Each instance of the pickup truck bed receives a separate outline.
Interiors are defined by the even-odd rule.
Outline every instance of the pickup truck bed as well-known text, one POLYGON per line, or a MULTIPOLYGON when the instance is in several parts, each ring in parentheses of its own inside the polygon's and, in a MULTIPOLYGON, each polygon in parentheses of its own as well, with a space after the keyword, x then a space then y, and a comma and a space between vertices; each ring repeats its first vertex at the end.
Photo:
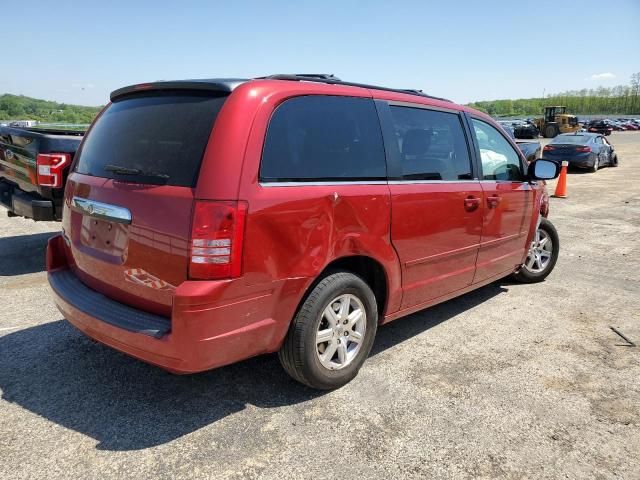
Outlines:
POLYGON ((64 185, 70 164, 66 165, 60 187, 56 188, 39 185, 38 182, 36 161, 38 154, 69 154, 72 159, 84 135, 83 131, 56 130, 32 128, 0 127, 0 204, 8 210, 9 216, 21 216, 41 221, 61 220, 64 185))

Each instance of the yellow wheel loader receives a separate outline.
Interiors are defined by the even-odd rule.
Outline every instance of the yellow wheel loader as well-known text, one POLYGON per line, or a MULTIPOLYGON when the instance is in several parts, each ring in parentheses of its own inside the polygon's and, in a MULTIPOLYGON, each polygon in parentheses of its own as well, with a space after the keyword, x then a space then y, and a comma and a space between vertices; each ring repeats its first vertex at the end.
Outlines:
POLYGON ((546 106, 544 112, 544 117, 535 119, 534 122, 540 133, 546 138, 553 138, 561 133, 571 133, 580 130, 577 117, 566 113, 566 106, 546 106))

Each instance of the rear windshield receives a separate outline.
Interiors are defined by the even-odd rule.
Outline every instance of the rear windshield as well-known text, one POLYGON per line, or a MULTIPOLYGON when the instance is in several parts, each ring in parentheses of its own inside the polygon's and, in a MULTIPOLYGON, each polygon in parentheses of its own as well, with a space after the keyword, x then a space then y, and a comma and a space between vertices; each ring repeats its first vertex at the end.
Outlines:
POLYGON ((115 101, 99 118, 87 136, 80 152, 75 171, 87 175, 136 182, 191 187, 195 185, 203 155, 215 119, 226 98, 190 92, 180 93, 172 92, 168 94, 144 94, 115 101))
POLYGON ((588 142, 590 138, 586 136, 582 135, 578 135, 564 136, 560 135, 555 138, 551 143, 556 144, 583 144, 588 142))

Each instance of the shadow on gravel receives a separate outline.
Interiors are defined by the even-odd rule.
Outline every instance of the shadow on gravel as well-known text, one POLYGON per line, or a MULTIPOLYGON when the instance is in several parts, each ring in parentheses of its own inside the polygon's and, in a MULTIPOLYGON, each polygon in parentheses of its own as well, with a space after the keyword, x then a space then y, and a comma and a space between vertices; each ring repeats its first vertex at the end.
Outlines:
POLYGON ((28 235, 24 235, 9 237, 0 237, 0 276, 8 276, 19 275, 38 272, 45 270, 45 252, 48 239, 56 234, 56 232, 47 232, 28 235))
MULTIPOLYGON (((98 449, 116 451, 143 449, 163 444, 204 427, 251 405, 262 409, 298 404, 325 394, 309 389, 291 380, 281 368, 276 355, 266 355, 205 373, 186 376, 176 376, 126 356, 90 340, 77 331, 65 321, 60 320, 0 336, 0 388, 3 400, 14 403, 53 422, 99 440, 98 449)), ((371 355, 375 355, 505 291, 504 283, 490 285, 461 297, 380 328, 371 355)), ((14 431, 20 435, 20 425, 15 425, 14 431)))

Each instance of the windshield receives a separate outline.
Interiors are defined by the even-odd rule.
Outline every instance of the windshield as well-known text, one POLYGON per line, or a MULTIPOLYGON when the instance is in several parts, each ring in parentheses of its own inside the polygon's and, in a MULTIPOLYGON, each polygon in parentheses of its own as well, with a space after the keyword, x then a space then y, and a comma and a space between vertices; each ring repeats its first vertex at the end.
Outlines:
POLYGON ((81 149, 75 171, 87 175, 136 182, 191 187, 195 184, 204 152, 216 117, 226 98, 191 92, 172 92, 168 94, 155 92, 121 99, 110 105, 94 124, 81 149))
POLYGON ((555 144, 584 144, 590 141, 590 137, 583 135, 569 135, 565 136, 563 135, 559 135, 550 143, 555 144))

